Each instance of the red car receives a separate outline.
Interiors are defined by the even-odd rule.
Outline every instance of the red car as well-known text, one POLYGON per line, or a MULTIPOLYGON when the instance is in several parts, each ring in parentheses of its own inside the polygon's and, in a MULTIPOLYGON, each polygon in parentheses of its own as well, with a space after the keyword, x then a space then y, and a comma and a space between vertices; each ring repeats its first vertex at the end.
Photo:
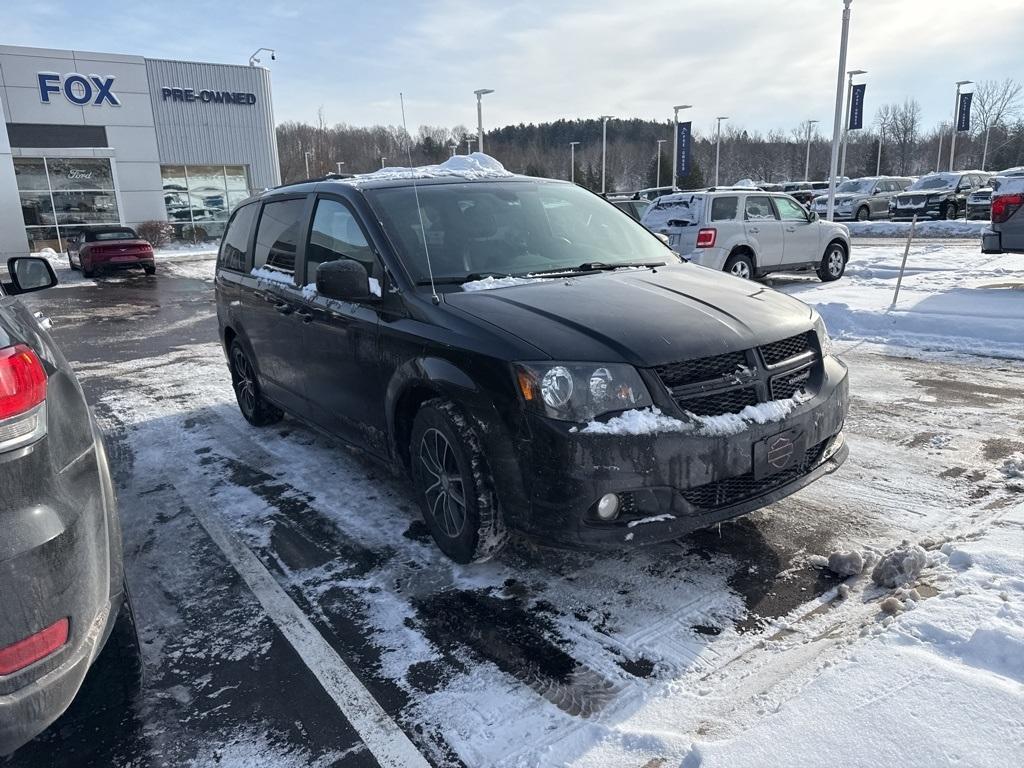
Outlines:
POLYGON ((68 254, 69 264, 72 269, 80 269, 85 277, 91 277, 100 270, 137 267, 141 267, 147 275, 155 274, 155 258, 152 246, 129 227, 117 226, 89 229, 84 231, 75 239, 68 242, 68 254))

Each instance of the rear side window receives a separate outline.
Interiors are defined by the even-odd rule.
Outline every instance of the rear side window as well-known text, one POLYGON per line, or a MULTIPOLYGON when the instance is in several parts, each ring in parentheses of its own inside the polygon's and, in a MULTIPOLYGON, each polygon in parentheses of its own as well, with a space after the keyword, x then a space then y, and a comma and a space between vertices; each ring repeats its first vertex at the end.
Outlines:
POLYGON ((345 259, 350 259, 361 263, 371 278, 377 275, 376 260, 354 214, 341 202, 329 199, 320 199, 317 203, 306 253, 306 284, 315 283, 317 266, 324 262, 345 259))
POLYGON ((711 222, 719 221, 736 220, 738 211, 738 197, 734 196, 722 196, 713 199, 711 209, 711 222))
POLYGON ((254 268, 267 267, 292 275, 294 274, 301 219, 305 203, 305 199, 294 199, 264 204, 260 218, 254 252, 254 268))
POLYGON ((745 203, 745 219, 749 221, 753 221, 776 220, 776 215, 770 200, 767 196, 747 196, 745 203))
POLYGON ((218 256, 218 268, 239 271, 245 271, 248 242, 257 205, 247 205, 236 210, 230 221, 226 232, 221 244, 218 256))

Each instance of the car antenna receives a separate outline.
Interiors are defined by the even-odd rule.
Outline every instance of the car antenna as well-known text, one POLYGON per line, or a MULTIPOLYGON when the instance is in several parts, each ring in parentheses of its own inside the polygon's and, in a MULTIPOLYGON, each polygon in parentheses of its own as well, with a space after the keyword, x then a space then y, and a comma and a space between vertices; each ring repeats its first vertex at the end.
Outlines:
MULTIPOLYGON (((433 303, 438 306, 440 302, 435 285, 430 258, 428 242, 426 236, 424 222, 418 194, 415 171, 413 170, 412 183, 419 221, 430 283, 433 303)), ((409 167, 413 168, 411 153, 411 138, 407 129, 404 105, 404 95, 400 91, 400 100, 403 129, 405 133, 407 143, 406 147, 409 167)))

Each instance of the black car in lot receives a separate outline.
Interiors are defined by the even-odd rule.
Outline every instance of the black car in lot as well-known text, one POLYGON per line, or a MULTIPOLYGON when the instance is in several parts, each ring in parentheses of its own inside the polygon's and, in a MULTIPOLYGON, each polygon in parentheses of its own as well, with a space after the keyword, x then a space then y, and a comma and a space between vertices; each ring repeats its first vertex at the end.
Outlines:
POLYGON ((841 430, 848 407, 847 369, 830 351, 824 324, 809 306, 776 291, 683 262, 653 235, 597 195, 565 182, 495 173, 441 175, 409 171, 287 185, 253 197, 236 208, 220 248, 215 284, 220 332, 240 410, 255 425, 273 424, 286 411, 409 473, 428 526, 441 550, 460 563, 485 559, 498 552, 510 528, 551 544, 618 549, 666 540, 779 500, 838 467, 847 455, 841 430), (718 430, 701 417, 723 414, 741 428, 718 430))
POLYGON ((87 673, 105 646, 134 672, 123 679, 137 679, 141 664, 123 571, 121 534, 113 485, 101 436, 75 375, 45 329, 15 296, 55 285, 54 271, 44 259, 20 257, 8 261, 9 282, 0 283, 0 519, 4 527, 0 542, 0 756, 10 753, 45 729, 69 707, 87 673))
POLYGON ((960 172, 933 173, 922 177, 909 186, 905 191, 894 196, 889 207, 891 218, 895 220, 909 220, 916 216, 920 219, 947 219, 952 220, 966 214, 968 196, 974 191, 983 188, 992 176, 977 170, 960 172))

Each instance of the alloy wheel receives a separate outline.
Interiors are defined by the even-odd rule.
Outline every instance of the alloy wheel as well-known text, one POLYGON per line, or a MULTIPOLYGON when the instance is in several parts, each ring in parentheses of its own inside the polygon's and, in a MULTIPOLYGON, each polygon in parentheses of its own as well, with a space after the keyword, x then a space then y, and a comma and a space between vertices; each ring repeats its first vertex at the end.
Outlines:
POLYGON ((419 460, 426 474, 424 480, 427 487, 423 490, 426 495, 428 509, 440 528, 450 537, 455 538, 461 533, 466 523, 467 516, 465 487, 454 451, 446 436, 439 429, 431 428, 424 432, 420 443, 419 460))
POLYGON ((844 264, 844 259, 842 250, 838 247, 833 247, 829 253, 827 267, 830 274, 835 277, 840 276, 843 270, 844 264))
POLYGON ((242 350, 236 347, 234 351, 233 360, 235 372, 235 379, 234 384, 239 403, 246 416, 252 416, 256 408, 256 390, 255 377, 251 365, 242 350))
POLYGON ((745 279, 750 279, 750 269, 748 264, 744 261, 740 260, 733 264, 730 270, 730 273, 735 276, 745 279))

